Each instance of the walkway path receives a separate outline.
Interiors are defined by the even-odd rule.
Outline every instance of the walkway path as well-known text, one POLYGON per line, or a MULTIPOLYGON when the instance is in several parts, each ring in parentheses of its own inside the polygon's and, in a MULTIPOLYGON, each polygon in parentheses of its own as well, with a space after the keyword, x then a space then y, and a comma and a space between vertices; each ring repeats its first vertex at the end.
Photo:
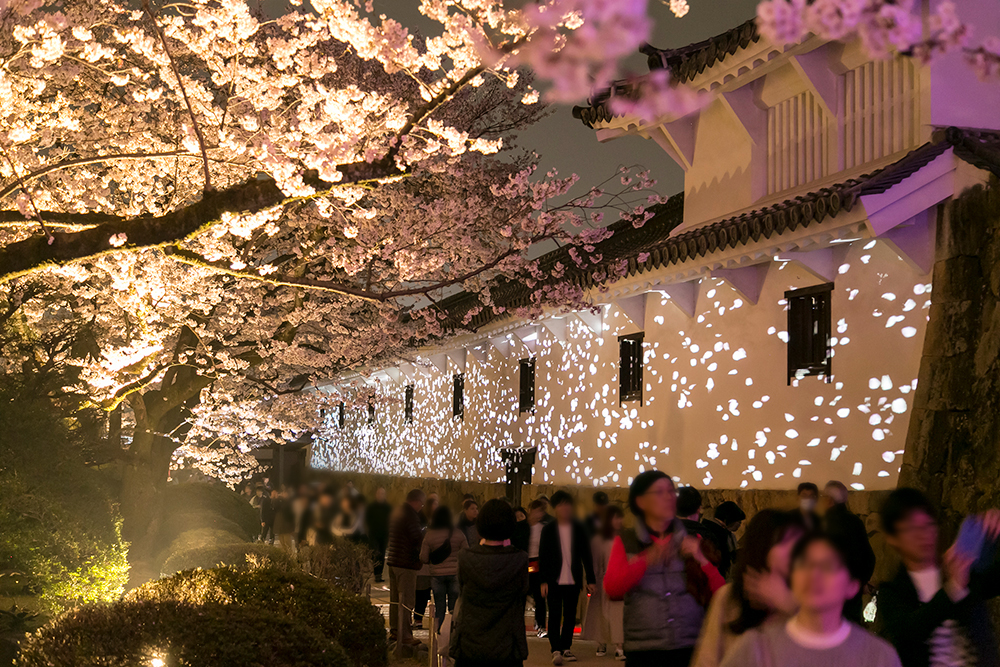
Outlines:
MULTIPOLYGON (((574 641, 573 652, 578 658, 578 663, 565 663, 568 667, 574 664, 583 665, 602 665, 606 667, 614 667, 625 663, 614 660, 613 646, 609 655, 599 659, 595 655, 597 643, 578 639, 574 641)), ((533 633, 528 633, 529 657, 524 667, 543 667, 551 665, 551 653, 549 647, 548 640, 535 637, 533 633)), ((388 613, 389 599, 388 582, 374 584, 371 594, 372 603, 381 609, 385 617, 388 613)), ((414 636, 424 642, 428 643, 428 631, 421 628, 414 628, 414 636)))

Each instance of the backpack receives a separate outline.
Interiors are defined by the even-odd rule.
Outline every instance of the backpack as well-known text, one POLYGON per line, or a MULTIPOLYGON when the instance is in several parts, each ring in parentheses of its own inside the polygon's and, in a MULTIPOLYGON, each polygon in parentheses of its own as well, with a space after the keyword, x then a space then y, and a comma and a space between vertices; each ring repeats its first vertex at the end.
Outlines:
POLYGON ((429 553, 429 559, 431 565, 439 565, 449 558, 452 552, 451 541, 454 529, 452 527, 449 531, 447 539, 438 547, 429 553))

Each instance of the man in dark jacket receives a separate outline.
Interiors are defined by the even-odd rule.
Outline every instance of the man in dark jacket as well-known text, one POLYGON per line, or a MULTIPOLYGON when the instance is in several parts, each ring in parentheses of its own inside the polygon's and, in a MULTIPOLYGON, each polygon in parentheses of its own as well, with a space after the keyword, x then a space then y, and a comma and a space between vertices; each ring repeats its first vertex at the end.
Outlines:
POLYGON ((582 588, 586 582, 588 592, 593 593, 596 581, 588 535, 585 526, 574 515, 574 501, 570 494, 561 490, 552 495, 552 502, 556 520, 544 526, 541 532, 539 547, 539 565, 542 582, 541 593, 547 600, 549 613, 548 624, 548 636, 553 656, 553 664, 560 665, 565 661, 576 661, 571 648, 576 619, 577 606, 582 588))
POLYGON ((504 544, 512 538, 515 520, 513 511, 504 500, 494 499, 484 504, 477 518, 477 531, 482 541, 462 550, 458 557, 458 576, 461 592, 449 646, 449 654, 455 661, 455 667, 514 667, 522 664, 528 655, 524 621, 528 579, 528 556, 524 551, 504 544))
POLYGON ((411 622, 415 601, 417 576, 423 564, 419 558, 423 535, 419 514, 424 505, 425 495, 423 491, 415 489, 409 492, 405 502, 393 514, 390 521, 388 545, 386 553, 386 562, 390 571, 390 635, 405 644, 413 645, 421 643, 412 636, 411 622))
POLYGON ((993 510, 980 518, 984 531, 990 539, 981 557, 982 566, 959 554, 954 547, 940 560, 938 552, 938 531, 935 509, 921 492, 910 488, 900 488, 890 494, 880 513, 887 542, 899 555, 902 563, 896 576, 878 587, 876 626, 881 634, 896 646, 903 667, 928 667, 933 664, 959 667, 999 667, 1000 656, 985 601, 1000 596, 1000 565, 995 558, 996 537, 1000 532, 1000 512, 993 510))
POLYGON ((825 485, 823 494, 826 506, 823 518, 823 527, 826 533, 846 546, 852 557, 848 565, 852 574, 862 585, 857 595, 845 603, 843 611, 844 617, 853 622, 859 624, 863 623, 863 599, 864 589, 869 583, 874 572, 876 561, 874 552, 870 544, 866 527, 863 520, 847 508, 848 493, 847 487, 839 481, 830 481, 825 485))
POLYGON ((376 582, 382 582, 386 549, 388 545, 389 533, 389 521, 392 509, 386 498, 386 491, 384 487, 379 487, 376 491, 374 502, 368 505, 365 516, 367 532, 371 548, 374 555, 374 573, 376 582))
POLYGON ((260 541, 273 544, 275 536, 274 527, 274 523, 279 503, 279 493, 277 489, 271 489, 269 496, 264 497, 260 505, 260 516, 261 528, 260 541))

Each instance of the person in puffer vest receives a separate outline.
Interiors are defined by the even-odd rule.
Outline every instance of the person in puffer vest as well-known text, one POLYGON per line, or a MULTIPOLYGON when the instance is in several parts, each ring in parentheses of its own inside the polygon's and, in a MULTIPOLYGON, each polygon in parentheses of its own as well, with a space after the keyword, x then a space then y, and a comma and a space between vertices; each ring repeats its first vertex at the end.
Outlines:
POLYGON ((705 610, 713 593, 724 585, 724 580, 702 551, 700 538, 687 533, 682 522, 676 517, 677 497, 676 488, 667 473, 651 470, 639 474, 630 486, 629 506, 636 519, 636 528, 624 530, 614 543, 604 580, 604 590, 611 599, 624 600, 624 645, 627 667, 686 667, 690 661, 698 638, 705 610))

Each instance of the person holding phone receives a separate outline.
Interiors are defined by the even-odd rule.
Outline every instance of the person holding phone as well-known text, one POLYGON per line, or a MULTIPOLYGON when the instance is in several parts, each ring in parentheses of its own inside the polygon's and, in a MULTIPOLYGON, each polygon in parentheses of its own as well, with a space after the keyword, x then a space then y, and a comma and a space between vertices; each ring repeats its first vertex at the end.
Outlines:
POLYGON ((919 490, 901 487, 890 494, 882 509, 882 520, 887 543, 898 553, 902 562, 896 577, 882 584, 878 591, 876 626, 882 635, 897 647, 903 667, 929 667, 939 665, 954 667, 1000 667, 1000 655, 985 603, 988 599, 1000 596, 1000 566, 993 557, 994 546, 1000 534, 1000 511, 995 510, 970 518, 964 526, 958 541, 940 557, 938 551, 938 528, 935 508, 919 490))

